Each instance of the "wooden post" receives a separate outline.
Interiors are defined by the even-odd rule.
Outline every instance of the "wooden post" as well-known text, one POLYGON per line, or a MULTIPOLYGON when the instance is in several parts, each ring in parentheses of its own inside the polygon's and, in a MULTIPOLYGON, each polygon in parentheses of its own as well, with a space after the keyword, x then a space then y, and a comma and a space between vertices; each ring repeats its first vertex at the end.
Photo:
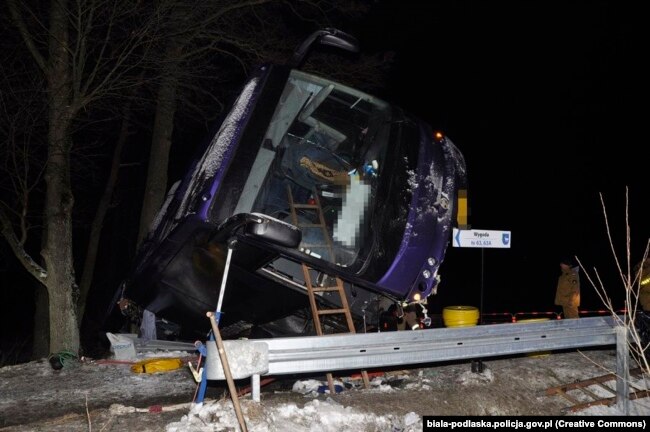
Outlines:
MULTIPOLYGON (((616 409, 623 415, 629 415, 629 369, 628 328, 624 325, 618 325, 616 328, 616 383, 616 409)), ((629 321, 625 321, 630 325, 634 325, 629 321)))
POLYGON ((207 315, 210 320, 213 332, 215 336, 218 351, 228 386, 240 427, 243 432, 247 432, 246 424, 242 412, 234 382, 230 369, 222 339, 215 318, 215 314, 212 312, 207 312, 207 315))

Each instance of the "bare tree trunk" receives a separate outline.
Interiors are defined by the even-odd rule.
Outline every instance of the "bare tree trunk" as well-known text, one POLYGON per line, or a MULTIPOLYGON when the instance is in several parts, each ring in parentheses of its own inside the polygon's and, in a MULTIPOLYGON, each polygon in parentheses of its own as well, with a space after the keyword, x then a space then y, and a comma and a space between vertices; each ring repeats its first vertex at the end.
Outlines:
POLYGON ((45 286, 38 284, 35 289, 35 312, 33 320, 34 327, 33 332, 33 338, 32 359, 38 359, 49 356, 49 316, 48 295, 45 286))
POLYGON ((56 109, 52 109, 51 122, 50 150, 45 178, 47 186, 46 203, 46 225, 47 229, 45 246, 41 253, 44 259, 47 277, 45 282, 49 295, 50 337, 50 348, 53 352, 68 350, 76 353, 79 348, 79 337, 76 312, 76 285, 72 249, 72 217, 73 196, 70 188, 69 167, 69 152, 68 145, 65 141, 65 133, 62 129, 67 126, 56 109))
POLYGON ((67 24, 67 1, 59 0, 51 3, 49 49, 50 62, 46 71, 49 103, 48 159, 45 176, 46 185, 45 212, 46 231, 44 249, 40 252, 44 259, 47 276, 45 282, 49 296, 50 340, 50 351, 55 352, 66 350, 77 353, 79 349, 79 335, 76 311, 77 290, 72 249, 72 210, 74 201, 70 181, 70 148, 69 133, 73 109, 71 105, 72 93, 71 89, 67 24))
MULTIPOLYGON (((157 212, 163 203, 167 187, 167 178, 169 159, 177 100, 178 81, 177 76, 177 66, 170 66, 168 73, 164 75, 158 92, 156 112, 148 168, 147 178, 145 186, 145 193, 140 218, 140 225, 138 237, 138 246, 146 236, 157 212)), ((182 50, 182 44, 172 41, 166 52, 166 63, 174 65, 182 50)))
POLYGON ((109 175, 104 190, 93 219, 80 283, 80 290, 77 311, 80 325, 83 319, 88 294, 92 285, 94 273, 103 224, 106 214, 109 208, 115 186, 117 182, 122 152, 128 136, 131 113, 130 105, 126 106, 120 131, 114 151, 109 175))
MULTIPOLYGON (((77 309, 79 290, 76 281, 73 257, 72 211, 74 202, 71 183, 72 126, 80 110, 126 88, 134 88, 133 73, 143 63, 159 28, 159 15, 154 13, 155 19, 146 22, 145 6, 141 8, 138 2, 107 2, 56 0, 36 5, 28 5, 18 0, 5 0, 12 20, 36 66, 45 79, 48 111, 47 158, 44 177, 45 183, 44 216, 41 251, 42 265, 24 249, 25 240, 17 237, 10 217, 0 208, 0 227, 14 253, 27 271, 46 287, 49 298, 49 316, 50 350, 54 352, 68 350, 76 353, 79 349, 79 331, 77 309), (132 25, 134 14, 144 13, 145 22, 130 30, 126 39, 112 37, 116 31, 122 32, 121 24, 132 25), (49 15, 39 9, 49 6, 49 15), (43 43, 47 41, 47 54, 43 43), (44 33, 44 23, 49 26, 44 33)), ((89 259, 94 263, 103 218, 110 199, 112 185, 108 185, 97 216, 89 245, 89 259)), ((82 312, 94 270, 92 264, 84 278, 84 292, 80 307, 82 312)))

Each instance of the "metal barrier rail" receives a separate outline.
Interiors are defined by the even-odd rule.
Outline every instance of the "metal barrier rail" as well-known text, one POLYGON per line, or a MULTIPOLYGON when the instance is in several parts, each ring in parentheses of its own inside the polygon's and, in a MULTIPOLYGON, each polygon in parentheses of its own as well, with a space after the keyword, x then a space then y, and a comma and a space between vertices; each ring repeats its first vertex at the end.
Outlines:
POLYGON ((268 346, 268 374, 272 375, 356 369, 435 362, 450 360, 476 358, 550 350, 609 345, 616 344, 615 326, 611 317, 594 317, 574 320, 555 320, 537 323, 521 323, 485 325, 461 328, 447 328, 410 331, 269 339, 263 340, 268 346))
MULTIPOLYGON (((518 322, 524 319, 546 318, 551 319, 562 319, 562 313, 554 311, 530 311, 506 312, 490 312, 481 314, 482 322, 491 324, 513 322, 511 323, 518 322)), ((591 310, 580 309, 579 313, 582 318, 597 316, 610 316, 613 312, 607 309, 591 310)), ((619 309, 614 312, 618 315, 623 315, 627 313, 626 309, 619 309)))
MULTIPOLYGON (((252 377, 252 400, 260 401, 260 375, 275 375, 346 370, 363 370, 376 367, 401 366, 452 360, 479 358, 542 351, 612 345, 616 345, 617 355, 617 390, 619 395, 627 395, 628 354, 626 340, 626 328, 616 325, 611 316, 563 320, 552 320, 534 323, 495 324, 461 328, 451 328, 360 334, 348 334, 251 340, 247 341, 225 341, 225 349, 229 357, 235 353, 237 367, 236 378, 252 377)), ((207 343, 206 371, 208 379, 222 379, 223 373, 215 343, 207 343)), ((619 406, 626 412, 628 399, 624 396, 619 398, 619 406)))
MULTIPOLYGON (((599 346, 616 345, 617 407, 622 413, 629 414, 628 383, 628 350, 626 337, 627 328, 616 325, 612 316, 599 316, 570 320, 552 320, 537 322, 502 323, 461 328, 447 328, 362 334, 351 334, 248 340, 224 340, 226 354, 234 361, 236 378, 252 377, 252 396, 254 401, 260 401, 260 375, 275 375, 343 370, 362 370, 376 367, 401 366, 452 360, 477 358, 543 351, 599 346)), ((134 338, 136 349, 142 351, 159 349, 194 350, 195 344, 164 341, 150 341, 134 338)), ((205 369, 208 379, 223 379, 223 371, 214 341, 207 343, 207 355, 205 369)))

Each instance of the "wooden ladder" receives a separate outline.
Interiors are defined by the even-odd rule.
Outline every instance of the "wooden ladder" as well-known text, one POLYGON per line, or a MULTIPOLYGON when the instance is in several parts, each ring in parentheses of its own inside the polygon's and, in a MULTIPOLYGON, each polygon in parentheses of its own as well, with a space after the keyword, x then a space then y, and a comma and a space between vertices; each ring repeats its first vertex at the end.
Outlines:
MULTIPOLYGON (((316 332, 319 336, 324 334, 321 322, 321 316, 327 315, 344 314, 349 333, 356 333, 342 279, 326 275, 325 281, 335 280, 335 286, 322 286, 313 283, 311 272, 312 268, 303 262, 301 264, 316 332), (316 299, 316 295, 322 295, 323 292, 331 292, 338 293, 342 308, 319 309, 319 303, 316 299)), ((324 249, 329 255, 330 261, 334 261, 332 240, 329 235, 317 191, 312 191, 314 203, 295 203, 293 197, 290 186, 287 186, 287 191, 292 220, 293 224, 300 228, 320 228, 325 243, 307 244, 301 243, 301 247, 308 253, 314 249, 324 249), (316 212, 316 223, 299 223, 296 209, 316 212)), ((330 394, 335 394, 332 373, 326 373, 330 394)), ((361 374, 366 389, 370 387, 367 371, 363 370, 361 374)))

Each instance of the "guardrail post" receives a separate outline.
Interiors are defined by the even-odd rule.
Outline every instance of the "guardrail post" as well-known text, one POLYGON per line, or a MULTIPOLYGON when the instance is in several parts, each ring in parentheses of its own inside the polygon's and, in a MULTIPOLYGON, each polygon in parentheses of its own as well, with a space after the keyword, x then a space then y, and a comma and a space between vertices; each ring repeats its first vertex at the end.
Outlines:
POLYGON ((256 402, 260 402, 260 386, 261 388, 260 381, 260 375, 258 374, 253 374, 251 377, 251 388, 252 400, 256 402))
POLYGON ((623 415, 629 415, 629 362, 628 339, 628 328, 624 325, 617 325, 616 330, 616 409, 623 415))

